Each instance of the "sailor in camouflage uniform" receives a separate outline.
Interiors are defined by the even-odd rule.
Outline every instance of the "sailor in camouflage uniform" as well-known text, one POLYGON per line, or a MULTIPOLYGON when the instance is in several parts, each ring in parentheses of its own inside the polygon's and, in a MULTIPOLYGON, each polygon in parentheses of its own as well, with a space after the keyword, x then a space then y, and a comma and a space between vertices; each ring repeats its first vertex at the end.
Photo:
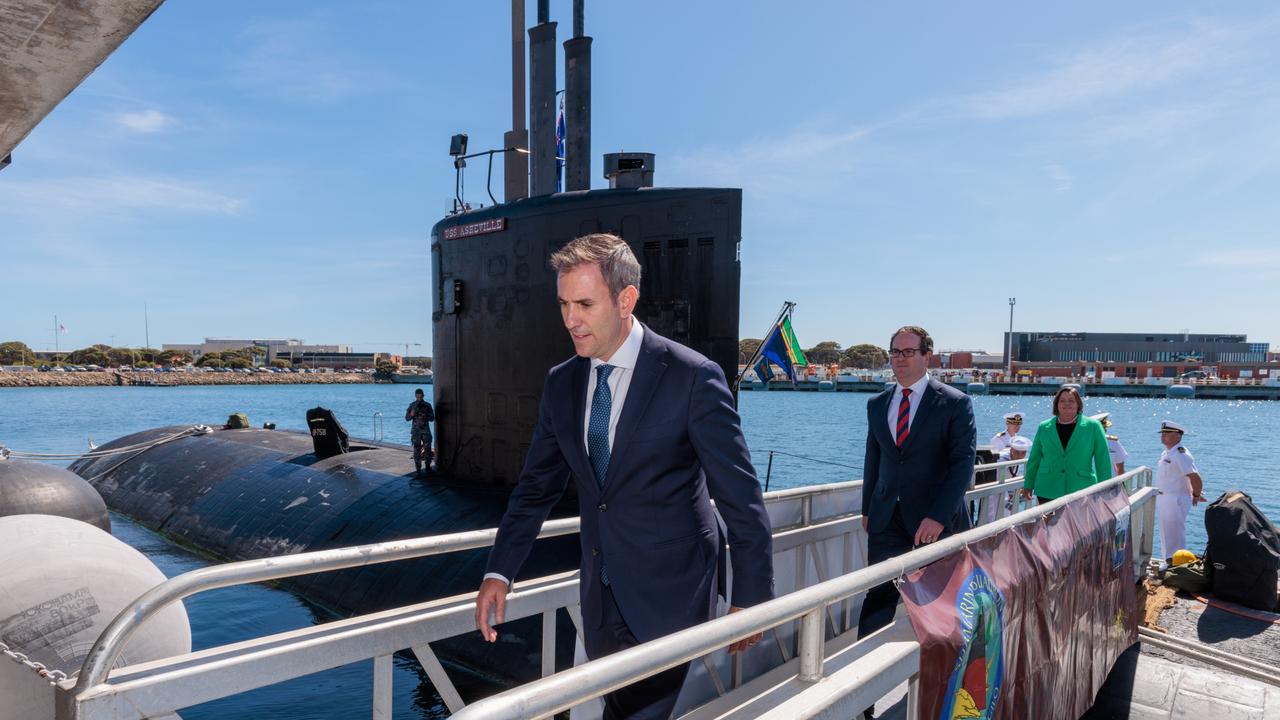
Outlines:
POLYGON ((429 471, 432 459, 432 437, 430 422, 434 420, 434 412, 431 404, 424 399, 424 393, 423 389, 416 389, 415 394, 415 401, 408 406, 404 420, 412 422, 411 431, 411 441, 414 453, 413 457, 417 476, 421 476, 423 472, 423 464, 429 471))

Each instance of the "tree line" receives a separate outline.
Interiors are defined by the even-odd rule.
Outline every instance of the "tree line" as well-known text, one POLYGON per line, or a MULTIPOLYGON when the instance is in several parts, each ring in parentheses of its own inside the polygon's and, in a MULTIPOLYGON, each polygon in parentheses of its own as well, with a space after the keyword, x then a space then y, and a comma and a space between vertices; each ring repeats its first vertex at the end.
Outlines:
MULTIPOLYGON (((846 347, 835 341, 822 341, 810 348, 804 349, 805 356, 811 364, 826 365, 836 364, 844 368, 867 369, 881 369, 888 365, 888 356, 884 349, 872 344, 859 344, 846 347)), ((739 363, 744 364, 753 358, 763 339, 749 338, 740 340, 739 355, 739 363)))
MULTIPOLYGON (((163 350, 152 348, 113 347, 105 344, 100 344, 56 354, 50 359, 40 359, 28 345, 19 341, 0 342, 0 365, 94 365, 102 367, 162 367, 187 365, 193 362, 193 354, 184 350, 163 350)), ((266 351, 259 348, 243 348, 239 350, 204 354, 196 364, 211 367, 252 367, 253 357, 266 351)))

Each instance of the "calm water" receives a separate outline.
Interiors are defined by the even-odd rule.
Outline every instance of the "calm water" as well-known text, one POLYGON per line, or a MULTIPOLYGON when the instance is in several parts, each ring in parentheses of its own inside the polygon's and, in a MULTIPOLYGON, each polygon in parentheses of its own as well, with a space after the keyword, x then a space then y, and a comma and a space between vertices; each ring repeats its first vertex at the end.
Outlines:
MULTIPOLYGON (((299 385, 154 388, 88 388, 0 389, 0 444, 24 451, 70 452, 83 450, 89 437, 100 443, 155 426, 198 423, 221 424, 231 412, 246 411, 255 427, 269 420, 282 429, 305 429, 305 410, 318 404, 332 408, 354 437, 369 437, 375 412, 384 414, 386 441, 408 443, 408 425, 402 419, 413 385, 299 385)), ((1269 461, 1271 452, 1279 451, 1280 402, 1086 398, 1086 413, 1111 411, 1117 433, 1131 455, 1129 466, 1155 465, 1161 449, 1156 430, 1161 419, 1175 419, 1192 429, 1185 442, 1195 456, 1206 483, 1205 495, 1212 499, 1228 488, 1243 488, 1272 520, 1280 520, 1280 476, 1269 461)), ((740 402, 746 436, 763 483, 771 450, 775 451, 768 479, 770 489, 859 478, 866 433, 866 393, 744 392, 740 402)), ((236 718, 314 720, 368 716, 372 688, 370 663, 361 663, 183 711, 184 720, 236 718)), ((322 619, 306 603, 287 591, 253 585, 211 592, 186 600, 196 650, 308 625, 322 619)), ((397 720, 444 717, 444 705, 413 664, 397 658, 394 685, 397 720)), ((114 534, 146 553, 170 577, 208 563, 119 516, 114 516, 114 534)), ((1013 409, 1039 420, 1049 415, 1049 398, 976 397, 980 444, 1003 427, 1001 415, 1013 409)), ((1193 548, 1203 548, 1203 506, 1194 509, 1188 521, 1188 539, 1193 548)))

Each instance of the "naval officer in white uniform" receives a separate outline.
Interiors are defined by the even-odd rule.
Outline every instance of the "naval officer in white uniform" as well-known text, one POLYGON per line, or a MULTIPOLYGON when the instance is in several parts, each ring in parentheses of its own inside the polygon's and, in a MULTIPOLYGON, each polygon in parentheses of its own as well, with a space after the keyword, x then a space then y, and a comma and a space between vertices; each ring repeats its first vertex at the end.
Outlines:
POLYGON ((1162 557, 1169 559, 1178 550, 1186 548, 1185 522, 1191 506, 1204 500, 1202 480, 1191 453, 1182 444, 1185 427, 1173 421, 1167 420, 1161 423, 1160 432, 1161 441, 1165 448, 1157 464, 1155 486, 1159 493, 1157 500, 1157 516, 1160 524, 1162 557))
MULTIPOLYGON (((1013 460, 1025 460, 1033 444, 1029 438, 1016 434, 1009 442, 1009 446, 1000 452, 997 457, 997 462, 1003 462, 1013 460)), ((988 503, 986 521, 990 522, 998 517, 997 502, 1002 499, 1007 515, 1014 511, 1016 499, 1016 491, 1010 491, 1002 498, 992 498, 988 503)), ((1008 477, 1021 477, 1026 464, 1007 467, 1008 477)))
POLYGON ((1116 435, 1110 433, 1110 428, 1113 424, 1107 412, 1093 417, 1100 421, 1104 428, 1110 455, 1113 466, 1113 476, 1125 473, 1125 463, 1130 456, 1116 435))
POLYGON ((997 455, 1009 448, 1012 440, 1016 437, 1020 437, 1019 432, 1021 428, 1023 420, 1023 415, 1019 412, 1010 412, 1003 415, 1006 425, 1006 429, 996 434, 992 439, 990 443, 991 451, 997 455))

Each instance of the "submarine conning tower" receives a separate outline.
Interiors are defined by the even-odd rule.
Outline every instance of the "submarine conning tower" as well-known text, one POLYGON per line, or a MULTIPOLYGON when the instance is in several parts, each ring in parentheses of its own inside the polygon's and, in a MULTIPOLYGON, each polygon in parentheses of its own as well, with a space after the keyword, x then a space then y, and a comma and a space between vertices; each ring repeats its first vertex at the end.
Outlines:
MULTIPOLYGON (((692 348, 718 363, 731 381, 737 373, 740 281, 741 189, 653 187, 655 157, 647 153, 613 153, 603 158, 608 189, 589 190, 582 186, 589 172, 589 158, 574 155, 574 147, 590 149, 590 39, 582 35, 582 2, 574 3, 574 38, 566 43, 566 192, 555 192, 554 165, 548 174, 545 157, 554 158, 555 24, 548 21, 545 2, 539 2, 539 24, 530 30, 529 152, 503 151, 508 169, 525 170, 524 163, 512 164, 513 157, 528 158, 532 192, 525 198, 520 178, 506 177, 506 202, 474 211, 458 196, 452 213, 435 224, 431 234, 433 360, 438 468, 449 480, 467 484, 511 486, 517 481, 537 416, 546 371, 574 355, 556 300, 556 274, 549 266, 550 255, 574 238, 599 231, 619 235, 629 244, 643 268, 636 317, 657 333, 692 348)), ((522 110, 523 68, 513 68, 513 108, 522 110)), ((459 174, 466 162, 465 135, 453 151, 459 174)), ((523 112, 518 111, 506 138, 523 137, 523 112)), ((523 3, 516 0, 512 16, 523 17, 523 3)), ((513 26, 513 49, 525 41, 513 26)))

